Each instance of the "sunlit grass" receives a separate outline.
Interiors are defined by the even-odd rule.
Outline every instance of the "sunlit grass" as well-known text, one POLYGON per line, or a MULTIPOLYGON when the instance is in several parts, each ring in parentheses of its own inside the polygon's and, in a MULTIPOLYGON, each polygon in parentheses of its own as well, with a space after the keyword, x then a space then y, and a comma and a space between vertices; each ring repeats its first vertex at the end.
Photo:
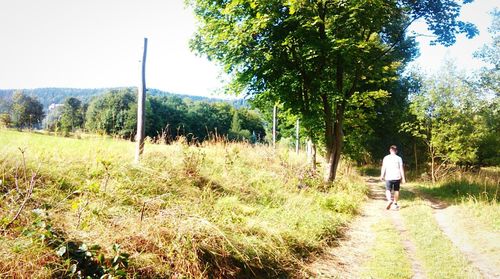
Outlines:
POLYGON ((403 216, 406 229, 408 230, 411 240, 416 245, 416 252, 418 260, 422 263, 428 277, 431 278, 462 278, 466 279, 473 278, 480 278, 478 271, 472 267, 464 256, 441 231, 432 214, 432 209, 420 200, 416 200, 408 203, 400 212, 403 216))
MULTIPOLYGON (((10 221, 23 197, 24 188, 18 192, 15 188, 16 175, 23 184, 23 153, 26 161, 28 179, 34 171, 38 178, 31 198, 20 216, 7 231, 5 243, 12 243, 28 229, 32 235, 28 239, 39 237, 48 229, 39 226, 39 221, 52 226, 61 240, 89 244, 98 244, 105 255, 111 257, 113 244, 118 243, 130 256, 128 274, 143 277, 166 277, 185 276, 198 278, 210 276, 221 277, 247 276, 256 277, 292 274, 299 269, 305 257, 337 236, 339 230, 355 213, 366 192, 366 188, 361 181, 355 183, 340 179, 336 184, 326 187, 321 181, 321 175, 305 172, 305 158, 285 150, 245 144, 211 143, 199 147, 187 146, 181 141, 171 145, 146 145, 144 157, 140 165, 133 164, 134 143, 96 136, 83 139, 68 138, 0 130, 0 176, 3 181, 1 186, 0 227, 10 221), (30 212, 37 208, 48 214, 41 219, 30 212)), ((38 250, 53 256, 57 247, 34 241, 19 252, 21 256, 3 258, 2 269, 16 271, 16 265, 25 263, 38 250)), ((71 266, 56 256, 45 269, 48 274, 71 266)), ((0 254, 10 254, 8 247, 2 244, 0 254)))
POLYGON ((366 265, 363 278, 391 279, 392 278, 412 278, 411 262, 403 246, 401 236, 392 223, 387 219, 373 225, 373 227, 376 237, 374 242, 374 246, 370 251, 370 259, 366 265))
POLYGON ((421 192, 432 197, 440 199, 452 204, 460 206, 464 212, 470 214, 470 218, 477 218, 493 230, 500 231, 500 204, 499 206, 500 196, 499 190, 500 184, 500 170, 497 168, 488 168, 475 173, 458 173, 435 185, 425 184, 416 188, 421 192))

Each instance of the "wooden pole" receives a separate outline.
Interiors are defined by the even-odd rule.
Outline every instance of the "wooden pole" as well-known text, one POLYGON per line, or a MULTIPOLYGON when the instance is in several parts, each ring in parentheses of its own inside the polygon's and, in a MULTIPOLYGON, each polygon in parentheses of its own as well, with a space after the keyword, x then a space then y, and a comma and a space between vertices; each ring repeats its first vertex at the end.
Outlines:
POLYGON ((277 106, 275 105, 273 109, 273 132, 272 130, 273 136, 273 148, 276 148, 276 137, 277 115, 277 106))
POLYGON ((148 39, 144 37, 144 45, 142 62, 141 75, 141 84, 138 88, 138 102, 137 125, 137 129, 136 140, 137 144, 135 157, 135 161, 137 164, 140 160, 140 157, 143 152, 144 148, 145 128, 145 110, 146 90, 145 67, 146 63, 147 47, 147 43, 148 39))
POLYGON ((300 124, 299 119, 297 119, 296 124, 296 154, 299 154, 299 143, 300 145, 299 136, 299 130, 300 126, 299 126, 300 124))

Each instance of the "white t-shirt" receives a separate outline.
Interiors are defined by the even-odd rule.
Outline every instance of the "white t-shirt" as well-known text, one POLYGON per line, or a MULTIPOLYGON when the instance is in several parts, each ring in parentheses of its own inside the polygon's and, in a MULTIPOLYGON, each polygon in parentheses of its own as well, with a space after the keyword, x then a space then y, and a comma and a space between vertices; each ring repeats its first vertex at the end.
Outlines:
POLYGON ((383 160, 383 169, 385 166, 385 180, 398 180, 402 179, 400 169, 403 165, 402 158, 394 154, 390 154, 386 156, 385 156, 383 160))

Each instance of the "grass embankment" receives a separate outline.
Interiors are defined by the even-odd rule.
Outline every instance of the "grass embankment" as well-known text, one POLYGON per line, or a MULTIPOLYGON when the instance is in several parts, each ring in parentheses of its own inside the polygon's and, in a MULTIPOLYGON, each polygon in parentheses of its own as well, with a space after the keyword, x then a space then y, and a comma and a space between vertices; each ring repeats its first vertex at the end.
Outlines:
POLYGON ((82 140, 0 130, 0 175, 3 182, 0 186, 0 229, 4 230, 0 237, 0 277, 63 277, 77 274, 152 277, 269 277, 296 273, 305 257, 336 236, 337 232, 352 216, 362 201, 366 190, 362 182, 355 184, 340 181, 326 190, 319 176, 304 172, 304 158, 285 151, 240 144, 208 144, 201 147, 190 147, 181 142, 171 145, 147 145, 141 166, 132 164, 134 143, 95 137, 82 140), (32 195, 27 194, 33 174, 36 174, 32 195), (19 209, 26 198, 26 203, 18 218, 9 225, 19 209))
POLYGON ((374 245, 370 251, 370 259, 366 264, 365 270, 363 278, 391 279, 392 278, 412 278, 412 269, 410 260, 403 246, 401 236, 390 220, 386 219, 376 224, 372 227, 376 235, 374 245))

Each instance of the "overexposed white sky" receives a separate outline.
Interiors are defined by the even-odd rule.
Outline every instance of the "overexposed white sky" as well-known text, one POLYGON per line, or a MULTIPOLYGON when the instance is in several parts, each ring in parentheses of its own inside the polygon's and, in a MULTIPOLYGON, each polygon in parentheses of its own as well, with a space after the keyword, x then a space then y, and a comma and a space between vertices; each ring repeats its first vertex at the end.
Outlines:
MULTIPOLYGON (((215 64, 193 54, 188 47, 188 41, 195 29, 194 20, 191 11, 186 9, 182 0, 0 0, 0 88, 4 89, 11 88, 64 87, 91 88, 130 86, 137 86, 139 82, 141 54, 144 36, 148 38, 147 76, 147 86, 175 93, 209 96, 220 88, 219 69, 215 64)), ((416 62, 423 70, 433 71, 437 69, 445 56, 456 59, 459 67, 469 70, 480 67, 481 63, 472 58, 472 53, 490 40, 487 30, 491 23, 489 12, 495 7, 500 7, 500 0, 477 0, 471 4, 466 5, 463 11, 463 19, 475 23, 481 31, 481 35, 473 40, 467 40, 461 37, 455 46, 448 48, 437 46, 428 46, 428 38, 420 37, 421 55, 416 62)), ((425 27, 416 27, 417 32, 424 32, 425 27)))
MULTIPOLYGON (((492 20, 490 13, 494 8, 500 8, 500 0, 477 0, 463 6, 460 18, 463 21, 471 22, 476 25, 480 33, 472 39, 468 39, 463 35, 459 35, 456 42, 453 46, 447 47, 439 45, 432 46, 428 43, 434 38, 424 36, 416 37, 420 47, 420 56, 411 64, 419 67, 423 70, 429 73, 439 71, 441 66, 445 59, 449 59, 453 60, 458 68, 467 72, 471 72, 478 69, 482 66, 487 66, 483 62, 473 57, 473 53, 478 50, 486 43, 492 43, 491 35, 487 30, 491 26, 492 20)), ((430 34, 424 23, 420 22, 413 26, 412 31, 422 34, 430 34)), ((460 2, 463 0, 455 0, 460 2)))
POLYGON ((147 78, 147 86, 177 93, 205 95, 219 87, 218 76, 218 68, 204 58, 197 57, 188 49, 188 41, 195 29, 191 11, 184 9, 183 0, 0 0, 0 88, 73 87, 92 88, 126 86, 137 86, 140 79, 140 62, 142 58, 143 38, 148 37, 147 78))

